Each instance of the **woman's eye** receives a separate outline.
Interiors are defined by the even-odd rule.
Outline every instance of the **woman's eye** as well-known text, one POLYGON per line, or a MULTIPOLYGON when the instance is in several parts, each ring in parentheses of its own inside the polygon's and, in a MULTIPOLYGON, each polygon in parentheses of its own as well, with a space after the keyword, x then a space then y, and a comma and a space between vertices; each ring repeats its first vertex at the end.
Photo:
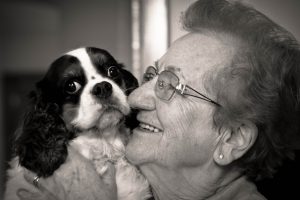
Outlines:
POLYGON ((109 77, 113 78, 118 76, 119 74, 119 69, 115 66, 111 66, 110 68, 109 66, 107 73, 108 77, 109 77))
POLYGON ((65 86, 65 91, 69 94, 76 94, 81 88, 82 87, 81 84, 75 81, 68 81, 65 86))
POLYGON ((158 80, 158 88, 161 89, 165 89, 167 85, 165 81, 161 80, 158 80))
POLYGON ((143 76, 142 84, 143 83, 145 83, 153 79, 156 75, 152 73, 145 73, 143 76))

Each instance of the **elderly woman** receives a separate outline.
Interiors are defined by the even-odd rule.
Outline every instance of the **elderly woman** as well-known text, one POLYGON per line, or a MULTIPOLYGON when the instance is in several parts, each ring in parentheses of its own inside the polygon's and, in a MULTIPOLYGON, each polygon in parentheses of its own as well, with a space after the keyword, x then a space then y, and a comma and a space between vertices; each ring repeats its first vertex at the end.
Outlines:
POLYGON ((157 61, 153 67, 149 67, 145 73, 143 85, 131 94, 129 100, 132 107, 140 110, 137 118, 140 122, 140 126, 134 132, 131 140, 127 147, 127 157, 133 164, 138 165, 152 186, 154 199, 265 199, 257 191, 255 186, 250 182, 248 178, 256 179, 271 176, 284 158, 292 155, 293 140, 299 132, 300 110, 300 53, 298 45, 290 34, 258 12, 239 3, 230 3, 220 0, 200 0, 193 4, 186 12, 184 18, 185 28, 191 32, 173 43, 165 55, 157 61))
POLYGON ((154 199, 187 199, 258 200, 265 199, 257 190, 251 180, 272 176, 285 158, 293 156, 294 141, 299 140, 300 102, 300 53, 298 44, 289 33, 260 13, 238 2, 231 3, 221 0, 199 0, 189 7, 183 18, 184 27, 190 32, 173 43, 167 52, 152 66, 148 67, 144 76, 143 84, 130 95, 129 100, 131 106, 140 111, 137 117, 140 124, 134 131, 126 150, 126 155, 129 161, 138 166, 151 185, 154 199))

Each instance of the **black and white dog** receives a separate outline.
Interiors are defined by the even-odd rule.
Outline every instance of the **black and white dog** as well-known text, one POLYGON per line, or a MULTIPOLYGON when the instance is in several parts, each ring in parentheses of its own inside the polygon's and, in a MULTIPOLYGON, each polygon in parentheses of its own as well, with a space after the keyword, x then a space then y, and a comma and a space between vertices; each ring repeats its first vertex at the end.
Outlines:
POLYGON ((62 186, 68 189, 68 199, 94 199, 93 192, 101 189, 91 180, 78 179, 81 165, 71 158, 70 148, 74 149, 93 162, 100 177, 105 173, 109 162, 115 163, 118 199, 138 200, 147 199, 150 195, 148 183, 135 167, 128 163, 124 157, 125 146, 130 133, 129 128, 125 125, 131 113, 127 98, 131 91, 138 87, 138 83, 134 76, 121 65, 105 50, 91 47, 75 49, 65 54, 53 62, 43 79, 36 84, 36 90, 31 93, 32 104, 25 116, 23 125, 15 142, 16 157, 11 162, 11 167, 8 171, 8 178, 5 195, 5 199, 19 199, 16 195, 18 188, 31 188, 24 178, 24 168, 30 169, 40 177, 58 176, 62 186))

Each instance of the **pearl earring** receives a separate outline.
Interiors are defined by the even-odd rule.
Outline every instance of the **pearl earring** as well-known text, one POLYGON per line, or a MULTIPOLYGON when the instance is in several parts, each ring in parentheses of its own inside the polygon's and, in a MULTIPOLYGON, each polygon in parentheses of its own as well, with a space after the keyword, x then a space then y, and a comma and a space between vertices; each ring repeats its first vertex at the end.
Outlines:
POLYGON ((223 153, 222 155, 221 153, 219 156, 220 159, 223 159, 224 157, 223 153))

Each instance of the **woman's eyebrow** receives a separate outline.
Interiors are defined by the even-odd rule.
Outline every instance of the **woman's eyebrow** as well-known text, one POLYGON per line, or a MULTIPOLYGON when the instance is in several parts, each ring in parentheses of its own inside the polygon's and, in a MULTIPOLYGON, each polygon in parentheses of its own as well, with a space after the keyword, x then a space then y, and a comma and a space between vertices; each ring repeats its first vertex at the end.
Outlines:
POLYGON ((154 63, 154 67, 157 71, 157 72, 166 70, 171 71, 175 73, 177 73, 181 71, 181 68, 179 67, 177 67, 173 65, 169 65, 164 67, 163 66, 164 64, 163 63, 159 64, 159 62, 157 59, 154 63), (162 68, 163 67, 163 70, 162 68))
POLYGON ((168 65, 170 66, 166 66, 165 69, 166 70, 171 71, 176 74, 181 72, 181 68, 177 67, 173 65, 168 65))

